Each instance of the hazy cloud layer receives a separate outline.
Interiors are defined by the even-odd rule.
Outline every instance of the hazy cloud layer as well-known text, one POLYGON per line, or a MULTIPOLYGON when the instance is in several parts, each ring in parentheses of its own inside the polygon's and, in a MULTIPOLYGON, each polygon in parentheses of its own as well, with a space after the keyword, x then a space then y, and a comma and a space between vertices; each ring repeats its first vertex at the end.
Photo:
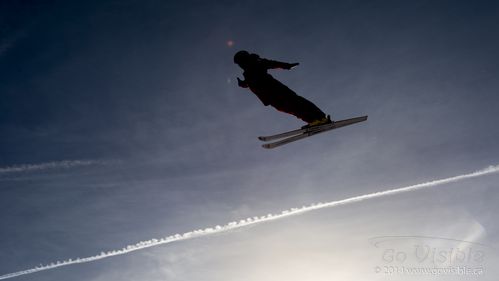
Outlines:
MULTIPOLYGON (((409 186, 362 195, 337 201, 322 203, 316 203, 306 206, 285 210, 278 214, 270 214, 262 216, 251 217, 237 221, 230 222, 222 226, 218 225, 208 228, 195 230, 181 234, 172 235, 164 238, 142 241, 132 245, 129 245, 121 249, 113 250, 101 253, 95 256, 58 261, 45 265, 41 265, 31 269, 5 274, 0 276, 0 280, 57 268, 70 265, 90 262, 114 256, 121 255, 143 249, 180 241, 219 233, 228 231, 256 224, 280 219, 316 210, 338 206, 395 194, 414 191, 420 189, 434 187, 440 185, 483 176, 499 172, 499 165, 495 166, 489 166, 488 168, 471 173, 409 186)), ((474 237, 466 237, 472 241, 474 237)))

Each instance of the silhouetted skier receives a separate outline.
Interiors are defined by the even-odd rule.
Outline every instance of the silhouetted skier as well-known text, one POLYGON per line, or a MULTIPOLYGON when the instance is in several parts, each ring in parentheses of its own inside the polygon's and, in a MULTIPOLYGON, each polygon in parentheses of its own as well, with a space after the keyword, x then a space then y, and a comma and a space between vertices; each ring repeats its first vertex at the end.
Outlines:
POLYGON ((234 62, 240 66, 244 70, 243 75, 245 80, 243 81, 237 78, 239 87, 249 88, 262 102, 266 106, 270 105, 282 112, 291 114, 308 123, 307 127, 325 124, 331 122, 330 118, 315 105, 306 99, 298 95, 293 91, 266 72, 270 69, 274 69, 279 68, 288 70, 298 65, 300 63, 287 63, 261 58, 256 54, 251 54, 243 50, 236 53, 234 57, 234 62))

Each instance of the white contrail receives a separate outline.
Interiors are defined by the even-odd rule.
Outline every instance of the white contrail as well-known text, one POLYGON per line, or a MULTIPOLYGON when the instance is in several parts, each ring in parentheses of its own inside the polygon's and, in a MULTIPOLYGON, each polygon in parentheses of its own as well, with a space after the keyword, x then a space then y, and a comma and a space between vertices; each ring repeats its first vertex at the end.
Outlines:
POLYGON ((317 203, 299 208, 294 208, 283 211, 279 214, 270 214, 258 217, 254 217, 228 223, 222 226, 218 225, 214 227, 196 230, 180 234, 172 235, 164 238, 147 240, 139 242, 133 245, 129 245, 121 249, 102 252, 97 255, 84 258, 79 258, 60 261, 45 265, 41 265, 33 268, 3 275, 0 276, 0 280, 6 279, 69 265, 90 262, 114 256, 126 254, 135 251, 164 244, 205 236, 228 231, 259 223, 276 220, 295 215, 315 210, 353 203, 394 194, 413 191, 426 188, 477 177, 499 172, 499 165, 495 165, 475 172, 452 177, 404 187, 362 195, 341 200, 324 203, 317 203))
POLYGON ((105 162, 93 160, 65 160, 63 161, 58 161, 42 163, 34 164, 26 164, 3 167, 0 167, 0 175, 5 174, 9 174, 14 173, 35 171, 51 169, 62 168, 70 168, 75 167, 93 165, 98 164, 102 164, 105 162))

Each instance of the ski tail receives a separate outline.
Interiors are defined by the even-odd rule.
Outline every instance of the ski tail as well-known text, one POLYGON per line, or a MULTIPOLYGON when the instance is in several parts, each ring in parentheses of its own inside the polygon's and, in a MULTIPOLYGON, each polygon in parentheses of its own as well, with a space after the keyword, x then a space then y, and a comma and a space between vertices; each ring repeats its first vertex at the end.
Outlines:
POLYGON ((306 130, 304 129, 297 129, 295 130, 294 130, 278 134, 266 136, 259 136, 258 139, 262 141, 269 141, 283 138, 299 134, 303 133, 306 130))
POLYGON ((308 127, 303 127, 300 129, 298 129, 286 132, 273 135, 265 136, 259 136, 258 139, 262 141, 270 141, 292 136, 315 131, 330 127, 333 123, 333 122, 329 123, 328 123, 320 125, 308 127))

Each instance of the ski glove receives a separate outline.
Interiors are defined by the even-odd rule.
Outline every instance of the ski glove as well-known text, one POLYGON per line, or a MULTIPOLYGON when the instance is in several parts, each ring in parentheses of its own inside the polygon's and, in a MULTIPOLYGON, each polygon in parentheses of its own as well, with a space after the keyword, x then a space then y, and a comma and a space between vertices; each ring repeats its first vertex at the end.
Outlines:
POLYGON ((293 68, 298 65, 300 64, 298 63, 287 63, 285 69, 289 70, 293 68))

